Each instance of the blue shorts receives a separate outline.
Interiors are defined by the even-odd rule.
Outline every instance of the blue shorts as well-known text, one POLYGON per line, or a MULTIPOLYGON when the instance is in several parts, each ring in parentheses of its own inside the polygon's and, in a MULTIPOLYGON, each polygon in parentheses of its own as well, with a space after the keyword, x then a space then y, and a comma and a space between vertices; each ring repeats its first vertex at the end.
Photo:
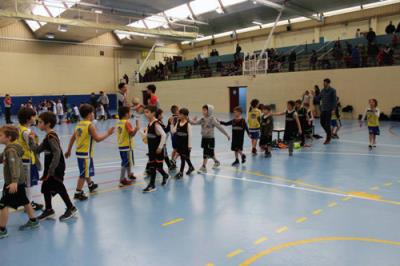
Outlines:
POLYGON ((249 134, 251 139, 260 139, 260 129, 249 129, 249 134))
POLYGON ((134 155, 133 150, 129 151, 120 151, 121 162, 121 166, 124 167, 132 167, 134 164, 134 155))
POLYGON ((77 158, 78 162, 79 172, 80 172, 79 177, 82 178, 86 178, 93 177, 95 174, 93 160, 93 158, 77 158))
POLYGON ((380 135, 380 130, 378 126, 374 127, 368 127, 369 134, 372 135, 380 135))
POLYGON ((171 137, 172 146, 175 151, 177 149, 177 145, 176 138, 175 134, 172 134, 171 137))
POLYGON ((337 120, 331 120, 331 126, 333 127, 337 127, 338 123, 337 125, 337 120))

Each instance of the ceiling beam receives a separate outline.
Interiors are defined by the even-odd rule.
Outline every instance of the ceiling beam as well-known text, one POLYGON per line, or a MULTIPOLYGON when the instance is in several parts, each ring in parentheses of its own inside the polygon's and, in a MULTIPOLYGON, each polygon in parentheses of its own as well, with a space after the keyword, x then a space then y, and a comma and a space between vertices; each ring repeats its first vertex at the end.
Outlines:
POLYGON ((314 12, 305 8, 297 6, 295 6, 287 2, 283 4, 279 4, 275 2, 273 2, 269 0, 256 0, 256 2, 265 6, 275 9, 280 12, 280 11, 285 10, 299 15, 305 17, 321 22, 323 21, 323 19, 322 15, 318 14, 319 15, 314 15, 314 12))
POLYGON ((78 20, 62 18, 56 18, 36 15, 6 10, 0 10, 0 17, 7 18, 29 20, 39 21, 49 23, 89 28, 99 29, 112 31, 117 30, 137 33, 157 35, 157 36, 189 40, 197 38, 198 33, 192 32, 184 32, 176 31, 169 29, 148 29, 138 28, 127 26, 107 23, 107 24, 83 20, 78 20))

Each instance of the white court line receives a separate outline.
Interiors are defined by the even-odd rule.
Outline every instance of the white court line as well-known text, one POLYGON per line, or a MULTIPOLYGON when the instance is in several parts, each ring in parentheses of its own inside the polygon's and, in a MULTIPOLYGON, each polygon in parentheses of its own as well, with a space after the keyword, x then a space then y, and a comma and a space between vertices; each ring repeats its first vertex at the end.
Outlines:
POLYGON ((351 195, 339 193, 320 190, 307 188, 299 186, 294 185, 288 185, 276 183, 274 183, 266 181, 255 180, 250 178, 244 177, 242 178, 224 175, 214 174, 204 174, 211 177, 216 177, 220 178, 233 180, 247 182, 261 184, 268 185, 285 188, 298 190, 316 193, 330 195, 340 197, 346 197, 350 196, 354 199, 358 199, 376 202, 380 202, 376 200, 366 197, 359 196, 355 195, 351 195))
MULTIPOLYGON (((338 140, 339 144, 341 142, 346 143, 361 144, 367 146, 369 145, 368 142, 348 140, 344 139, 340 139, 338 140)), ((391 144, 379 143, 378 142, 377 146, 388 147, 396 148, 400 148, 400 145, 391 144)))
POLYGON ((356 156, 360 156, 375 157, 379 157, 396 158, 400 158, 400 154, 398 155, 379 154, 363 153, 353 153, 337 152, 319 151, 305 151, 300 154, 320 154, 335 155, 339 155, 356 156))

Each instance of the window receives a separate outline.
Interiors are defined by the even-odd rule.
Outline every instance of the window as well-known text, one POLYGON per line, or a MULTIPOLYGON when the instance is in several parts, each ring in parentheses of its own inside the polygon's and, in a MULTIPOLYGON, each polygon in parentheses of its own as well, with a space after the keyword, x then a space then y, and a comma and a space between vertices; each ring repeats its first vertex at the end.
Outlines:
POLYGON ((185 19, 192 16, 188 6, 185 4, 165 11, 165 13, 169 20, 176 21, 179 19, 185 19))
POLYGON ((50 13, 52 17, 56 17, 63 13, 66 9, 63 2, 57 1, 46 0, 43 2, 45 6, 46 6, 50 13))
POLYGON ((191 8, 192 9, 194 14, 197 15, 203 14, 208 12, 213 11, 220 7, 218 0, 196 0, 189 3, 191 8))
POLYGON ((38 23, 40 22, 29 20, 25 20, 25 21, 32 31, 35 31, 37 30, 42 26, 38 23))
POLYGON ((157 28, 163 26, 165 27, 167 24, 167 22, 165 18, 162 14, 158 14, 156 15, 155 15, 145 18, 144 21, 148 28, 151 29, 157 28))

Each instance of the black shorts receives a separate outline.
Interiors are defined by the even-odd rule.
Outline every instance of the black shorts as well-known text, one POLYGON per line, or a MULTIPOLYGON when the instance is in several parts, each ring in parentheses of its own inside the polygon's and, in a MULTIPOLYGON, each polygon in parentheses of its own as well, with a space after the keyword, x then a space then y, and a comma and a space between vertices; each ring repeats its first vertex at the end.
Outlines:
POLYGON ((202 138, 201 144, 201 148, 203 148, 203 157, 204 159, 213 158, 215 155, 214 149, 215 147, 215 139, 213 138, 202 138))
POLYGON ((190 151, 188 147, 179 147, 178 145, 177 150, 178 154, 181 156, 186 156, 186 157, 190 156, 190 151))
POLYGON ((149 152, 148 157, 149 155, 149 161, 150 163, 163 162, 164 160, 164 148, 159 155, 158 153, 157 155, 156 151, 153 152, 149 152))
POLYGON ((271 146, 272 144, 272 135, 268 136, 261 136, 259 143, 259 144, 262 148, 262 146, 268 146, 266 145, 271 146))
POLYGON ((50 193, 54 196, 59 193, 59 192, 64 190, 63 187, 65 187, 62 180, 63 180, 63 178, 59 178, 49 177, 47 180, 43 181, 41 189, 41 193, 45 194, 46 193, 50 193))
POLYGON ((21 206, 24 206, 30 203, 26 195, 26 190, 25 192, 26 185, 24 184, 19 184, 18 187, 17 192, 13 194, 9 193, 9 189, 6 189, 7 185, 4 185, 3 190, 2 197, 0 200, 0 209, 4 209, 5 207, 9 207, 15 209, 16 209, 21 206))
POLYGON ((243 151, 243 144, 244 140, 242 139, 232 139, 231 148, 231 150, 236 152, 239 151, 243 151))

